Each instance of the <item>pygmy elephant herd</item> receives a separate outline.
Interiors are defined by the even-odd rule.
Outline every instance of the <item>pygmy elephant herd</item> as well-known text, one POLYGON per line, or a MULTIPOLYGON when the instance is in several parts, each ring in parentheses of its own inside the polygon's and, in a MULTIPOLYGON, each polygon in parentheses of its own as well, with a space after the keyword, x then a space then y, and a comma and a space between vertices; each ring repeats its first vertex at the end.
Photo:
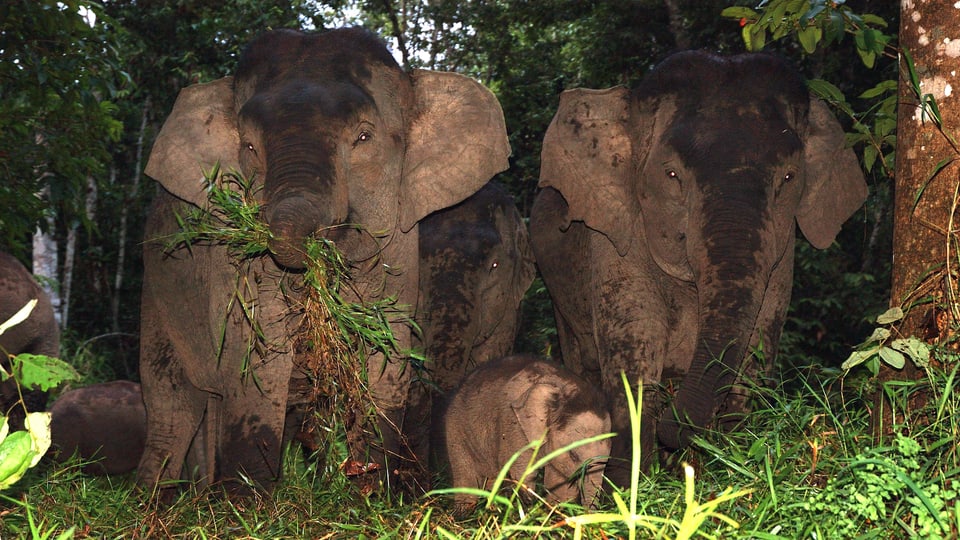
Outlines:
MULTIPOLYGON (((61 454, 94 458, 89 473, 132 472, 146 489, 187 479, 243 491, 251 483, 269 490, 278 478, 292 410, 313 398, 293 389, 304 368, 294 334, 299 325, 306 238, 320 236, 335 243, 349 267, 348 300, 365 303, 389 299, 402 308, 388 320, 399 351, 422 350, 423 369, 384 352, 373 352, 355 367, 365 373, 377 433, 353 460, 371 466, 380 484, 393 486, 403 470, 415 471, 417 490, 440 484, 487 487, 518 450, 507 478, 521 481, 534 441, 542 441, 538 455, 569 448, 545 466, 540 482, 548 498, 592 504, 606 486, 627 484, 632 453, 625 381, 642 396, 640 465, 688 446, 705 429, 733 429, 748 409, 748 385, 770 369, 790 301, 796 226, 813 246, 826 249, 867 196, 867 186, 839 123, 782 58, 760 53, 724 57, 702 52, 675 52, 631 88, 566 90, 543 140, 538 193, 526 224, 509 193, 490 179, 509 167, 510 146, 500 105, 490 90, 466 76, 445 72, 401 69, 379 37, 360 29, 346 28, 319 33, 267 31, 246 46, 233 76, 183 89, 155 141, 145 172, 159 183, 145 231, 140 348, 140 383, 107 383, 65 392, 53 403, 53 437, 61 454), (154 240, 174 235, 189 209, 209 206, 204 173, 215 165, 253 178, 259 212, 269 231, 269 253, 239 262, 226 245, 205 242, 178 249, 154 240), (554 304, 560 350, 553 358, 514 353, 522 299, 538 270, 554 304), (256 337, 248 314, 256 313, 256 337)), ((55 324, 40 320, 0 339, 6 353, 57 349, 55 324)), ((0 257, 0 320, 36 286, 25 271, 14 276, 0 257)))

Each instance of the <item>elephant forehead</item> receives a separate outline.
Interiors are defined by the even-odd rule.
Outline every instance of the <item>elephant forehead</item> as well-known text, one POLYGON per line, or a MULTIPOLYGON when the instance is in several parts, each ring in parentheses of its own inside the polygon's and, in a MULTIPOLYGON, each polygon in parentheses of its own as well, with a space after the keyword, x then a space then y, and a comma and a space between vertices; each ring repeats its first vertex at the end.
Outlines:
POLYGON ((305 33, 288 30, 279 30, 265 33, 250 43, 241 56, 238 64, 237 79, 238 99, 245 100, 247 92, 258 91, 276 85, 284 80, 311 79, 327 78, 332 80, 351 81, 360 84, 371 81, 378 69, 399 72, 400 68, 381 40, 373 33, 357 28, 345 28, 322 33, 305 33))
POLYGON ((376 103, 364 89, 357 85, 348 82, 336 81, 322 83, 313 81, 294 81, 255 95, 241 107, 240 115, 244 119, 253 121, 268 129, 306 122, 312 124, 309 119, 319 116, 327 120, 349 120, 365 110, 376 110, 376 103))
POLYGON ((803 147, 799 136, 781 114, 766 112, 761 108, 748 106, 726 106, 714 109, 701 109, 679 114, 676 120, 667 130, 666 143, 675 150, 683 162, 695 168, 701 168, 700 174, 713 174, 747 166, 762 168, 766 165, 776 165, 800 153, 803 147))

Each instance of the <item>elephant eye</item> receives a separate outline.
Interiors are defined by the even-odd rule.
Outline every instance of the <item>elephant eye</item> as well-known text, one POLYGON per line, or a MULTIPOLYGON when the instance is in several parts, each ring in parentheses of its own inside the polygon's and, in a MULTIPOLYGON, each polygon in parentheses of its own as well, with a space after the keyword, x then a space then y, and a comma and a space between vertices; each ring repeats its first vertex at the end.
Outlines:
POLYGON ((493 261, 490 267, 491 270, 493 270, 499 267, 499 261, 493 261))
POLYGON ((789 172, 784 175, 783 179, 783 183, 788 183, 792 181, 795 177, 795 175, 793 172, 789 172))
POLYGON ((665 171, 667 176, 672 179, 678 179, 678 174, 675 170, 671 169, 669 169, 665 171))
POLYGON ((256 149, 254 148, 253 144, 248 142, 248 143, 245 144, 245 149, 251 152, 256 153, 256 149))
POLYGON ((369 131, 363 130, 357 135, 356 143, 363 143, 372 140, 373 136, 369 131))

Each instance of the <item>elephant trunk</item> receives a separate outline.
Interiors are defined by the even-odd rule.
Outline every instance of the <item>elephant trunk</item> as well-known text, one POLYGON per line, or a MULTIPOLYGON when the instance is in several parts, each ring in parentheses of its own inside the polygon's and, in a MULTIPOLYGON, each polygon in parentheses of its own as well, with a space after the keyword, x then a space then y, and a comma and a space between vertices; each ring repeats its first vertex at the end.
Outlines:
POLYGON ((269 246, 278 264, 290 269, 302 269, 306 266, 305 239, 314 233, 323 224, 329 222, 329 218, 325 218, 317 205, 311 203, 307 198, 300 196, 289 196, 270 206, 267 213, 267 219, 272 235, 269 246))
POLYGON ((753 197, 754 204, 731 204, 729 196, 722 212, 709 212, 710 203, 705 203, 710 230, 703 233, 702 248, 706 258, 703 266, 694 272, 699 296, 699 310, 697 343, 690 367, 675 398, 672 410, 665 411, 657 430, 660 441, 669 448, 680 449, 688 445, 693 434, 703 429, 712 419, 734 381, 747 354, 773 264, 773 239, 757 206, 764 197, 753 197))
POLYGON ((305 239, 321 230, 342 223, 347 219, 348 207, 347 182, 338 178, 338 166, 328 157, 333 154, 324 147, 305 149, 302 145, 285 144, 273 153, 274 158, 268 165, 268 173, 264 180, 265 206, 265 217, 272 236, 269 247, 277 263, 289 269, 302 269, 306 266, 305 239))

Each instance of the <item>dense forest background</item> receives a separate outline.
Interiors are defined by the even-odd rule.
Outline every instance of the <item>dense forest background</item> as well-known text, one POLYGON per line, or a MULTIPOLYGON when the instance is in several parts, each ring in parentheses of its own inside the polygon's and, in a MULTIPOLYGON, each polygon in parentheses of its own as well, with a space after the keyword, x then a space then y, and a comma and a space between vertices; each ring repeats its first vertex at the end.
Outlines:
MULTIPOLYGON (((58 292, 68 360, 89 354, 101 358, 87 375, 93 379, 136 378, 142 224, 156 186, 141 173, 155 136, 181 88, 230 74, 245 43, 265 29, 285 27, 321 29, 356 23, 379 32, 405 66, 454 71, 474 77, 492 89, 502 103, 513 152, 510 169, 496 178, 511 189, 522 215, 528 216, 538 177, 541 140, 564 88, 630 85, 672 51, 691 48, 734 54, 744 51, 740 21, 719 15, 729 5, 753 6, 756 2, 681 0, 472 0, 349 0, 321 3, 305 0, 109 0, 99 3, 75 0, 9 0, 0 7, 0 246, 50 278, 50 285, 58 292)), ((821 252, 799 241, 793 303, 781 345, 781 364, 788 366, 819 362, 824 369, 836 369, 852 348, 870 332, 872 318, 888 306, 891 261, 892 181, 888 166, 870 166, 870 199, 850 221, 833 247, 821 252)), ((868 110, 873 103, 855 98, 881 81, 897 78, 896 58, 879 57, 872 70, 864 67, 849 36, 809 55, 795 39, 772 41, 765 48, 791 58, 807 78, 829 81, 846 96, 854 110, 868 110)), ((554 346, 550 300, 538 280, 529 291, 519 349, 548 354, 554 346)), ((854 12, 877 14, 897 33, 899 9, 895 1, 853 0, 846 3, 854 12)), ((852 132, 852 117, 838 110, 838 116, 852 132)))

